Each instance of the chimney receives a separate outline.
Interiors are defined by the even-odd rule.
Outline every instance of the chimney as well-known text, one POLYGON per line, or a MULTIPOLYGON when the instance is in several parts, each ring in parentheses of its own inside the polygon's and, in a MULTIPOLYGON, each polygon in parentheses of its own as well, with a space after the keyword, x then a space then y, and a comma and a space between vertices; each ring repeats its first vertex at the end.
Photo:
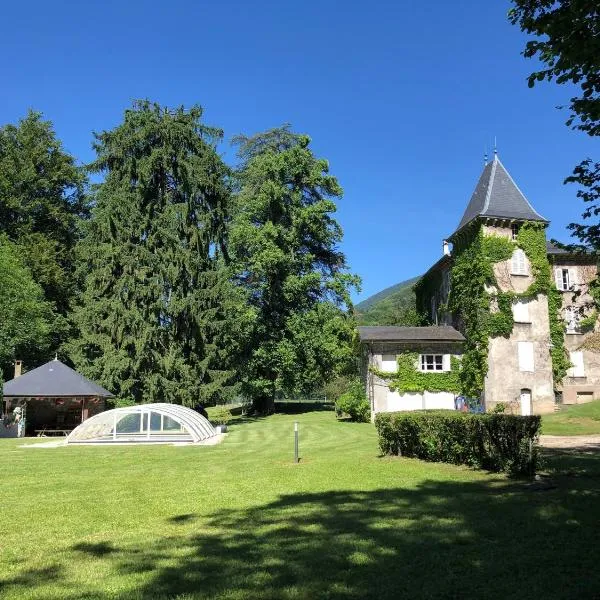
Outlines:
POLYGON ((443 240, 443 255, 448 256, 450 256, 450 253, 449 244, 447 240, 443 240))
POLYGON ((21 376, 22 372, 22 361, 20 360, 16 360, 15 363, 14 374, 14 378, 21 376))

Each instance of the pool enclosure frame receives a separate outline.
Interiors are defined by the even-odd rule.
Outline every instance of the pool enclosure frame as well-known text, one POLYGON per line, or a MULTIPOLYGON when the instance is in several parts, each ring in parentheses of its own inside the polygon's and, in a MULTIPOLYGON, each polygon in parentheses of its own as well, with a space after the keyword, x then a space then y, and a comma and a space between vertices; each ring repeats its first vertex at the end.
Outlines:
POLYGON ((98 414, 86 420, 71 432, 66 439, 66 444, 155 443, 168 443, 177 442, 198 443, 218 434, 207 419, 193 409, 179 405, 164 403, 154 403, 116 408, 98 414), (126 425, 119 430, 119 424, 126 425))

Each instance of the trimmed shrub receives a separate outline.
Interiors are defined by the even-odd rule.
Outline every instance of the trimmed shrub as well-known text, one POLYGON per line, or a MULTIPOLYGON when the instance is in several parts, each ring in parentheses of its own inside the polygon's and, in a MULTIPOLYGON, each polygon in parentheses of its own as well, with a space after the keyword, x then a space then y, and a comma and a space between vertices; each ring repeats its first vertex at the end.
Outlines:
POLYGON ((211 412, 210 416, 210 420, 213 425, 226 425, 230 422, 233 417, 232 412, 225 406, 216 406, 211 412))
POLYGON ((425 460, 467 465, 492 471, 502 471, 512 475, 534 475, 538 464, 537 443, 541 421, 540 416, 518 416, 498 413, 474 414, 451 411, 424 411, 377 414, 375 420, 380 448, 383 454, 413 457, 425 460))
POLYGON ((335 403, 335 411, 338 418, 346 414, 352 421, 361 422, 368 422, 370 417, 370 406, 366 396, 365 388, 359 380, 355 380, 350 385, 348 391, 342 394, 335 403))

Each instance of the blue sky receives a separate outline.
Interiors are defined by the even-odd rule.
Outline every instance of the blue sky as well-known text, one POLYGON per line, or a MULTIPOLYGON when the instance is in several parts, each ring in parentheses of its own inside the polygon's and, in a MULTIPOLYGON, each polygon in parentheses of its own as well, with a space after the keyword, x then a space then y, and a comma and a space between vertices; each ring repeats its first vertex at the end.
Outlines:
MULTIPOLYGON (((497 136, 500 158, 536 209, 551 221, 550 236, 566 239, 566 223, 578 219, 583 207, 572 189, 561 184, 576 162, 593 152, 593 140, 564 126, 566 112, 555 109, 569 100, 569 89, 545 83, 530 91, 525 78, 535 64, 520 55, 526 38, 506 20, 509 2, 451 1, 339 2, 329 0, 296 2, 172 0, 168 3, 139 1, 67 2, 5 2, 0 23, 1 88, 0 123, 14 122, 33 107, 52 120, 66 148, 85 163, 93 158, 91 132, 114 127, 133 98, 147 98, 169 105, 201 103, 205 110, 206 123, 224 128, 227 140, 237 134, 260 131, 287 122, 311 136, 316 154, 327 159, 345 191, 337 214, 345 232, 343 247, 352 270, 364 279, 360 300, 394 283, 422 273, 441 256, 441 242, 458 223, 482 169, 484 148, 497 136)), ((232 159, 231 149, 225 144, 221 150, 232 159)))

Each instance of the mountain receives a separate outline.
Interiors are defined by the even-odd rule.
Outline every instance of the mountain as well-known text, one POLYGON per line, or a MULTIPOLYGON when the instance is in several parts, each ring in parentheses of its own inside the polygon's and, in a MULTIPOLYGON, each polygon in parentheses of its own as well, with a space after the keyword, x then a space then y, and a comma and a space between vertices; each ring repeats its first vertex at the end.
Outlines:
POLYGON ((355 308, 359 325, 418 325, 419 321, 415 308, 415 298, 413 287, 420 277, 415 277, 389 287, 373 295, 356 305, 355 308))

